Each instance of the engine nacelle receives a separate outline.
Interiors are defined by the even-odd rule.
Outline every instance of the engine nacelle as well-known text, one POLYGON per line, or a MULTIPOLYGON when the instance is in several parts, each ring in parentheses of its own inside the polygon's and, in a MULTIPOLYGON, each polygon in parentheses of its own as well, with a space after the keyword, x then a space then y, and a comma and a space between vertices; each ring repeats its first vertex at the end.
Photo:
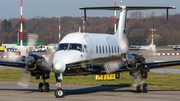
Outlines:
POLYGON ((107 74, 113 73, 119 70, 120 66, 122 66, 123 62, 124 61, 119 61, 118 60, 114 61, 106 62, 104 65, 105 70, 107 74))
POLYGON ((131 55, 127 56, 126 61, 127 61, 127 65, 126 65, 128 70, 130 71, 130 75, 133 76, 134 76, 135 80, 136 79, 138 75, 142 75, 140 76, 144 79, 146 79, 148 75, 149 69, 144 67, 141 63, 144 63, 145 62, 145 58, 143 56, 136 54, 129 54, 131 55))
POLYGON ((136 54, 132 54, 128 55, 126 59, 127 65, 127 69, 131 71, 133 71, 137 70, 138 66, 136 66, 140 63, 141 63, 145 62, 145 58, 143 56, 136 54))

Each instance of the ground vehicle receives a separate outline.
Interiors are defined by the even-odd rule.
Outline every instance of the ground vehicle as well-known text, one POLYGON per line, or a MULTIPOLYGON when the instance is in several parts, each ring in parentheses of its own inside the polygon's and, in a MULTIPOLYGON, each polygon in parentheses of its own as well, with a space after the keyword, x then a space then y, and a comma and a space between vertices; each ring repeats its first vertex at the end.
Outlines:
POLYGON ((18 52, 20 51, 16 48, 14 48, 15 53, 16 52, 18 52))
POLYGON ((34 52, 45 52, 46 50, 46 49, 45 45, 40 45, 42 46, 36 46, 34 52))
POLYGON ((0 48, 0 52, 4 52, 5 47, 1 46, 0 48))

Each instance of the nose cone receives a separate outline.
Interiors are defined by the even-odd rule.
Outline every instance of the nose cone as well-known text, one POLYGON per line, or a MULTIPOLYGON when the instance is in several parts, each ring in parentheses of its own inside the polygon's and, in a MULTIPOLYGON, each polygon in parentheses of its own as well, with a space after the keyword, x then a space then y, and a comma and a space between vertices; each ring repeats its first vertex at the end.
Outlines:
POLYGON ((55 73, 61 73, 65 71, 66 67, 65 63, 61 60, 59 60, 53 63, 53 69, 55 73))

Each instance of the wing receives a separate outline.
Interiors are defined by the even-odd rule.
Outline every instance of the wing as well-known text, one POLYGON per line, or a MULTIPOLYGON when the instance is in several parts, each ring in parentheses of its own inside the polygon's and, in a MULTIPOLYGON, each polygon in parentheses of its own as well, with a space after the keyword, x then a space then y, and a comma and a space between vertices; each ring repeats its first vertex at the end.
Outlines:
POLYGON ((14 62, 4 61, 0 61, 0 65, 3 66, 8 66, 20 68, 25 68, 26 63, 24 62, 14 62))
POLYGON ((180 60, 176 60, 174 61, 170 61, 156 62, 143 63, 139 63, 139 64, 135 66, 137 67, 128 67, 128 64, 124 65, 120 67, 119 66, 119 70, 115 72, 122 72, 129 71, 131 71, 129 72, 134 71, 134 69, 138 70, 142 70, 144 74, 145 73, 149 72, 150 68, 151 69, 161 68, 173 66, 180 65, 180 60))
POLYGON ((173 61, 169 61, 157 62, 145 63, 141 64, 145 66, 143 67, 146 67, 150 69, 159 68, 173 66, 180 65, 180 60, 175 60, 173 61))

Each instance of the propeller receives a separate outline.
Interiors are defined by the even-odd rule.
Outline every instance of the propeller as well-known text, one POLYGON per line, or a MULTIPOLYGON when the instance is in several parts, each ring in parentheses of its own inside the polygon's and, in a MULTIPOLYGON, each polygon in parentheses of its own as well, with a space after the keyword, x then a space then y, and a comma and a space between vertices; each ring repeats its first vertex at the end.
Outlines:
POLYGON ((144 66, 141 66, 141 64, 147 62, 144 60, 147 60, 151 58, 156 56, 156 50, 155 45, 151 44, 150 44, 147 50, 140 51, 140 54, 129 54, 127 58, 126 59, 127 63, 127 67, 130 72, 130 75, 134 76, 133 77, 133 86, 137 86, 136 87, 139 85, 142 85, 143 83, 143 79, 146 79, 148 75, 148 71, 150 71, 146 68, 141 68, 144 66))
POLYGON ((119 70, 120 68, 119 67, 123 66, 126 61, 126 55, 128 52, 128 43, 126 35, 122 35, 124 36, 116 37, 116 40, 121 48, 120 51, 121 53, 125 53, 121 55, 123 61, 116 60, 107 62, 104 64, 104 68, 107 74, 108 73, 109 74, 119 70))
POLYGON ((126 59, 126 66, 129 71, 131 76, 133 76, 133 86, 137 86, 138 84, 142 84, 143 82, 143 69, 139 67, 140 64, 145 62, 145 58, 143 56, 136 54, 129 54, 126 59))
POLYGON ((25 70, 24 71, 19 82, 17 84, 22 87, 26 87, 25 88, 29 86, 29 77, 30 79, 28 70, 30 70, 30 69, 35 67, 35 60, 33 56, 32 57, 33 49, 35 46, 36 41, 37 43, 38 35, 34 33, 31 33, 27 35, 28 39, 28 45, 29 49, 28 56, 27 57, 23 56, 21 58, 22 61, 25 62, 26 62, 25 70))

